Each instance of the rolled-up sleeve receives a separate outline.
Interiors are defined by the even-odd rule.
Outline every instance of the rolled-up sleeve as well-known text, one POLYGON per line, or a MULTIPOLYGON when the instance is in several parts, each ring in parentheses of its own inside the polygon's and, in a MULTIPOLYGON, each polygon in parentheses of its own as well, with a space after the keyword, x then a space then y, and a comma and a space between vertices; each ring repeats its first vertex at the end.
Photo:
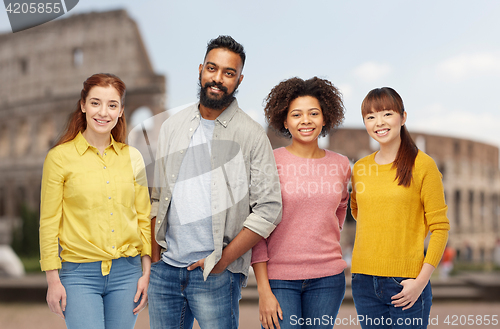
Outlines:
POLYGON ((279 179, 271 144, 263 132, 257 139, 251 153, 250 168, 250 182, 249 197, 251 212, 244 222, 244 226, 265 238, 267 238, 281 220, 282 208, 282 203, 279 179))

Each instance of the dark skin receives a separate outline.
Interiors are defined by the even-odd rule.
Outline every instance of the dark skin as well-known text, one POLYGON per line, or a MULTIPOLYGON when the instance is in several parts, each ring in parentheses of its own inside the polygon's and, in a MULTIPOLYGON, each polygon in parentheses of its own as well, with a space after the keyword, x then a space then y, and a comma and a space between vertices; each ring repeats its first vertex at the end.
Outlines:
MULTIPOLYGON (((228 93, 232 93, 243 79, 242 71, 243 65, 240 55, 223 48, 218 48, 210 51, 207 55, 203 64, 200 64, 199 71, 202 87, 207 82, 212 81, 221 84, 227 88, 228 93)), ((220 260, 210 272, 215 274, 223 272, 229 265, 259 242, 262 237, 249 229, 243 228, 237 235, 224 249, 220 260)), ((152 220, 152 262, 160 261, 161 248, 155 240, 155 233, 156 216, 152 220)), ((217 118, 224 110, 214 110, 200 105, 199 109, 203 118, 213 120, 217 118)), ((201 259, 188 267, 188 270, 193 270, 198 267, 204 268, 204 263, 205 259, 201 259)), ((210 97, 219 98, 222 92, 219 90, 211 88, 208 93, 210 97)))
MULTIPOLYGON (((221 258, 212 270, 211 273, 217 274, 223 272, 227 267, 229 265, 260 241, 262 237, 256 233, 244 227, 232 241, 223 250, 221 258)), ((160 260, 161 252, 161 248, 155 239, 155 231, 156 217, 154 217, 151 224, 152 228, 152 262, 156 262, 160 260)), ((204 259, 202 259, 197 262, 189 266, 187 270, 193 270, 200 266, 204 269, 204 259)))

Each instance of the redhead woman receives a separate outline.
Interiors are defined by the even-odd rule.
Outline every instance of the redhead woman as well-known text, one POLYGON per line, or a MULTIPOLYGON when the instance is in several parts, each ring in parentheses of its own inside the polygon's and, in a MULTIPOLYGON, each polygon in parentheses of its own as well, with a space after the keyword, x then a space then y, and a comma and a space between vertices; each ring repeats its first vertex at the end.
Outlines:
POLYGON ((124 113, 125 85, 119 78, 111 74, 96 74, 85 80, 77 107, 70 120, 66 132, 49 152, 44 162, 42 182, 40 230, 41 268, 45 271, 48 284, 47 299, 50 310, 64 319, 68 329, 125 329, 134 327, 138 312, 146 306, 151 260, 151 234, 149 218, 150 204, 144 162, 139 151, 125 144, 126 126, 124 113))

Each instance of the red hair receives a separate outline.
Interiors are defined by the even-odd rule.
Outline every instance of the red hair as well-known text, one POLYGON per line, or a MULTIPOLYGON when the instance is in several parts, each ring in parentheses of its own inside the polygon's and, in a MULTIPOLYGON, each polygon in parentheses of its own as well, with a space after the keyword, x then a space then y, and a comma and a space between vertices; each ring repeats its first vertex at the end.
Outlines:
MULTIPOLYGON (((406 187, 410 186, 412 178, 412 171, 418 151, 418 149, 415 143, 411 137, 405 125, 403 125, 400 132, 401 142, 395 159, 391 167, 396 168, 396 178, 398 181, 398 185, 402 185, 406 187)), ((384 87, 371 90, 364 99, 361 106, 362 112, 362 116, 365 117, 368 113, 379 112, 386 110, 391 110, 399 114, 403 117, 405 111, 403 101, 399 94, 393 89, 389 87, 384 87)))
MULTIPOLYGON (((83 84, 83 88, 81 91, 81 96, 76 106, 76 108, 67 124, 65 131, 55 145, 56 146, 67 142, 74 139, 79 133, 85 131, 87 127, 86 114, 81 111, 81 106, 85 104, 87 96, 92 88, 96 86, 102 87, 106 87, 110 86, 116 89, 120 96, 122 109, 124 108, 124 103, 126 91, 126 87, 123 81, 118 77, 112 74, 106 73, 98 73, 100 74, 95 74, 85 80, 83 84)), ((127 129, 126 126, 125 114, 118 118, 117 123, 111 132, 112 135, 115 141, 123 143, 125 142, 127 129)))

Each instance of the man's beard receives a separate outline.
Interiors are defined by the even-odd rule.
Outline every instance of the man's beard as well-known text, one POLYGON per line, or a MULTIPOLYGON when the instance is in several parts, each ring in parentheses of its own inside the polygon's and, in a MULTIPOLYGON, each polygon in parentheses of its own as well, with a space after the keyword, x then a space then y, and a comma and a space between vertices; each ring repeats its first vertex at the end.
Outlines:
POLYGON ((227 94, 227 88, 217 83, 213 82, 207 82, 202 88, 201 83, 201 75, 198 83, 199 89, 198 94, 201 105, 207 108, 215 110, 223 110, 229 106, 233 101, 235 97, 239 83, 236 86, 234 90, 231 94, 227 94), (213 98, 208 95, 208 89, 213 86, 215 86, 220 89, 223 93, 222 97, 218 98, 213 98))

